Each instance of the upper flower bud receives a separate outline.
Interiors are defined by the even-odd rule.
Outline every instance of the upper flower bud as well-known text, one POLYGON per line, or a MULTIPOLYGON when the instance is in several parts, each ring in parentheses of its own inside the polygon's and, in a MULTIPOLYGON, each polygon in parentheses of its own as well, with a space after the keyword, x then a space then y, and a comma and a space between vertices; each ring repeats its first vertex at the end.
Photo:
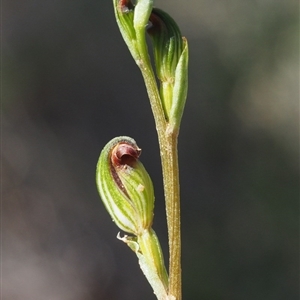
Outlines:
POLYGON ((147 31, 152 38, 153 43, 154 55, 157 76, 161 83, 160 90, 160 94, 166 118, 173 126, 179 126, 185 103, 187 91, 188 52, 186 39, 182 37, 180 30, 174 19, 161 9, 154 8, 150 16, 150 24, 147 31))
POLYGON ((100 155, 99 160, 97 165, 96 178, 97 185, 100 196, 105 206, 112 218, 119 228, 126 232, 138 235, 144 230, 151 227, 153 218, 154 198, 154 192, 152 182, 150 177, 142 164, 138 159, 141 151, 134 140, 128 137, 119 137, 112 140, 105 146, 100 155))
POLYGON ((150 23, 149 27, 147 30, 148 34, 152 37, 154 50, 154 54, 157 73, 157 77, 162 81, 170 80, 170 78, 174 78, 175 74, 176 67, 180 57, 183 50, 183 45, 182 36, 179 27, 169 14, 157 8, 153 8, 152 12, 149 19, 150 23))

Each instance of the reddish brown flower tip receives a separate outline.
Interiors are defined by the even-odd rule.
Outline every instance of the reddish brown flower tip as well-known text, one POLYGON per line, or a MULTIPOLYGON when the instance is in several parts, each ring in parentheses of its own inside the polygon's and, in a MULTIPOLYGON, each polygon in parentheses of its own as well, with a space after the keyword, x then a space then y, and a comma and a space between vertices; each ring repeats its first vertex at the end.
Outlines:
POLYGON ((161 21, 161 19, 156 15, 154 10, 153 10, 149 18, 149 24, 147 28, 147 30, 148 34, 153 35, 156 33, 161 31, 161 29, 164 25, 161 21))
POLYGON ((119 3, 119 10, 124 13, 126 13, 133 10, 134 8, 134 7, 133 3, 129 0, 120 0, 119 3))
POLYGON ((124 141, 119 143, 112 149, 111 160, 113 165, 117 167, 127 165, 132 167, 135 162, 139 157, 141 153, 141 149, 135 144, 131 144, 127 142, 124 141))

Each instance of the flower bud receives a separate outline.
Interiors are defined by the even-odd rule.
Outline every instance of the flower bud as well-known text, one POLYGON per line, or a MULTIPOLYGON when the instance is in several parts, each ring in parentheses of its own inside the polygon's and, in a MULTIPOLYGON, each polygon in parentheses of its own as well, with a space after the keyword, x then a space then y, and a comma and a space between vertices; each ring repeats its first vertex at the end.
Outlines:
POLYGON ((153 218, 154 200, 154 192, 152 182, 150 177, 142 164, 138 159, 141 151, 134 140, 128 137, 117 137, 112 140, 105 146, 100 155, 97 166, 96 177, 96 182, 100 196, 107 210, 118 227, 124 231, 132 234, 139 235, 142 231, 151 227, 153 218))
POLYGON ((180 57, 183 50, 183 45, 182 36, 179 28, 174 20, 165 12, 157 8, 153 8, 152 12, 149 19, 150 25, 147 30, 148 34, 152 37, 153 42, 155 63, 156 65, 157 76, 160 80, 164 82, 174 78, 175 74, 176 67, 180 57))
POLYGON ((115 14, 117 23, 124 40, 128 46, 131 52, 133 50, 131 45, 133 40, 135 40, 136 36, 135 31, 133 26, 134 10, 134 6, 130 0, 115 0, 113 1, 115 14))
POLYGON ((160 93, 166 118, 173 125, 178 127, 180 122, 184 107, 187 93, 187 80, 188 58, 187 40, 181 36, 180 30, 175 21, 166 13, 160 9, 154 8, 150 16, 150 25, 147 31, 152 38, 153 43, 154 55, 157 76, 161 83, 160 88, 160 93))

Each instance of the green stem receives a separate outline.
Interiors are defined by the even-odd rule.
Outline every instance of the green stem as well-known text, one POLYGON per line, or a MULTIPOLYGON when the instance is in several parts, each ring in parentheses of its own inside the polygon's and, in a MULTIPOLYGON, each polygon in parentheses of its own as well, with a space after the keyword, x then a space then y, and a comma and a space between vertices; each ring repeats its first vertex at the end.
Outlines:
POLYGON ((179 178, 178 158, 177 149, 177 143, 178 131, 174 128, 169 128, 165 116, 155 78, 152 68, 150 67, 150 61, 148 55, 145 55, 141 60, 137 61, 142 73, 145 83, 155 121, 158 137, 163 174, 164 190, 166 204, 167 224, 168 228, 169 248, 169 295, 174 296, 176 300, 181 300, 181 245, 180 222, 180 201, 179 178), (146 66, 144 62, 149 62, 146 66))
POLYGON ((177 146, 177 133, 175 132, 166 133, 167 147, 164 147, 162 158, 162 162, 164 182, 164 187, 166 203, 166 209, 167 217, 170 255, 169 258, 169 294, 175 296, 177 300, 181 300, 181 242, 180 219, 180 200, 179 177, 177 146))
POLYGON ((137 238, 138 243, 141 251, 144 257, 148 260, 149 264, 154 271, 158 276, 166 292, 168 289, 168 275, 165 267, 163 255, 159 241, 154 230, 151 228, 143 231, 137 238))

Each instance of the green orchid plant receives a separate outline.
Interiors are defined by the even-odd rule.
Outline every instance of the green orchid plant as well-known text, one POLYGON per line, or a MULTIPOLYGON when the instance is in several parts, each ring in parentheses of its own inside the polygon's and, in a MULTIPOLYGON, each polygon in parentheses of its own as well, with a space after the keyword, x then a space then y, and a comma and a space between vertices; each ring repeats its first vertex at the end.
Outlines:
POLYGON ((118 233, 118 238, 127 244, 136 254, 142 271, 152 287, 158 300, 182 300, 181 283, 181 248, 179 175, 177 145, 179 130, 187 95, 188 67, 188 47, 187 40, 183 37, 175 21, 164 11, 153 7, 153 0, 138 0, 134 3, 129 0, 113 0, 113 4, 117 23, 124 40, 132 56, 142 73, 149 98, 157 131, 161 158, 167 219, 169 247, 169 272, 166 271, 161 247, 157 236, 152 227, 154 212, 154 191, 151 179, 144 167, 139 160, 141 150, 133 139, 125 136, 114 138, 105 146, 100 155, 97 166, 96 175, 96 181, 99 194, 106 208, 113 220, 120 229, 129 234, 122 237, 118 233), (147 33, 152 41, 155 68, 152 66, 146 41, 147 33))

